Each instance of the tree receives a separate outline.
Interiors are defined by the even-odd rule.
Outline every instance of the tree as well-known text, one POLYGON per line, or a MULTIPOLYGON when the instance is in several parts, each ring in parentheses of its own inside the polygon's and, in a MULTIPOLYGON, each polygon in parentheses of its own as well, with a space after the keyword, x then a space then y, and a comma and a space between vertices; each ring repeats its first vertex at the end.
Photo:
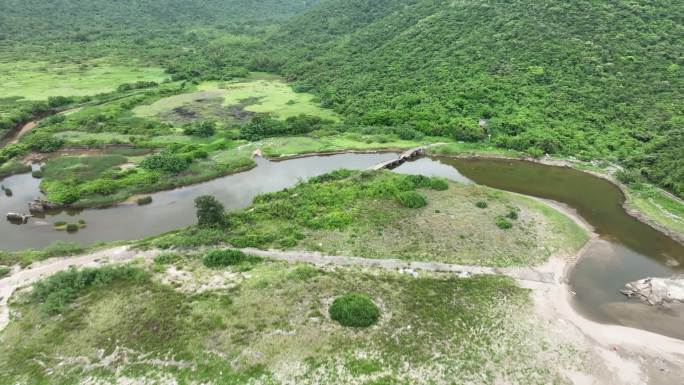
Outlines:
POLYGON ((215 197, 206 195, 195 198, 195 206, 197 210, 198 226, 201 227, 213 227, 220 226, 225 224, 225 219, 224 214, 225 208, 215 197))

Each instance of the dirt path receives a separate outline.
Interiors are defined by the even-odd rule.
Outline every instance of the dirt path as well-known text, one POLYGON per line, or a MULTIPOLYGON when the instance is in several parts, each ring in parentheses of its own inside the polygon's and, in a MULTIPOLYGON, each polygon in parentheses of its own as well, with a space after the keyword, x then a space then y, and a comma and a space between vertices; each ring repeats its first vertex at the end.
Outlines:
POLYGON ((19 271, 11 275, 0 280, 0 331, 2 331, 9 321, 9 317, 8 300, 16 289, 29 285, 41 279, 56 273, 67 269, 72 266, 79 267, 95 267, 110 263, 120 263, 129 261, 135 258, 150 258, 159 253, 156 251, 139 251, 130 249, 128 246, 121 246, 84 255, 64 258, 56 258, 33 264, 27 268, 19 271))

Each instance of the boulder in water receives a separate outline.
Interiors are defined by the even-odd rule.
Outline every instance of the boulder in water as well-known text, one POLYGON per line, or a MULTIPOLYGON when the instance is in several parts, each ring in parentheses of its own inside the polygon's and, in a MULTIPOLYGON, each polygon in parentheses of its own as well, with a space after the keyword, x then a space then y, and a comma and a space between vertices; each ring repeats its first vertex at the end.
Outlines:
POLYGON ((647 278, 632 282, 627 284, 621 292, 629 297, 636 297, 647 304, 655 306, 660 306, 675 302, 684 303, 684 275, 679 275, 668 278, 647 278))

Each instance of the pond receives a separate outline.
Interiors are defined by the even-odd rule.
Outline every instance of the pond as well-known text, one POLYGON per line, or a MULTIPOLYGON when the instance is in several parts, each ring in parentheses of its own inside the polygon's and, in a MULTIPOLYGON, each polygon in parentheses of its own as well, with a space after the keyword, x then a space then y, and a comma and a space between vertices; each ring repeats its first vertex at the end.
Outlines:
MULTIPOLYGON (((681 326, 682 315, 656 309, 626 298, 619 291, 626 283, 646 277, 659 276, 665 277, 684 272, 684 246, 627 214, 622 207, 625 198, 619 188, 606 180, 566 167, 556 167, 521 161, 482 159, 435 158, 423 158, 401 165, 394 172, 444 177, 463 183, 477 183, 500 189, 561 202, 571 207, 594 228, 599 238, 590 244, 569 276, 570 285, 575 293, 575 306, 584 315, 597 321, 637 327, 684 339, 684 330, 681 326)), ((341 168, 364 169, 398 156, 392 153, 373 154, 344 154, 328 156, 315 156, 274 162, 258 158, 257 167, 249 171, 182 188, 152 194, 153 201, 150 205, 123 204, 104 209, 53 213, 44 218, 32 218, 27 225, 13 225, 6 221, 0 221, 0 249, 13 250, 44 247, 56 240, 71 240, 87 245, 102 241, 138 239, 176 229, 195 223, 194 197, 206 194, 214 195, 229 209, 247 207, 256 195, 289 187, 304 179, 341 168), (83 219, 88 226, 75 233, 57 232, 52 225, 59 221, 74 223, 83 219)), ((13 191, 13 196, 0 196, 0 213, 26 211, 27 203, 38 195, 39 180, 32 178, 29 173, 4 179, 0 183, 13 191)))

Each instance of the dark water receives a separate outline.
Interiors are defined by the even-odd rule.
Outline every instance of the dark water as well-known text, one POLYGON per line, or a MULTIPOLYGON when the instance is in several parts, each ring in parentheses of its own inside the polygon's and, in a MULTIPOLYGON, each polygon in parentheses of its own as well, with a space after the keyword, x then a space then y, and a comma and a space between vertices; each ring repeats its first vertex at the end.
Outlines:
POLYGON ((477 183, 500 189, 553 200, 568 204, 594 228, 601 238, 589 247, 570 275, 570 283, 576 293, 575 306, 582 313, 597 321, 640 327, 684 339, 684 320, 676 314, 670 314, 628 299, 618 291, 627 283, 647 277, 659 276, 665 277, 684 272, 684 246, 627 214, 622 207, 625 198, 620 190, 610 182, 567 167, 556 167, 521 161, 435 158, 422 160, 422 167, 410 165, 401 166, 397 171, 405 171, 404 167, 412 167, 414 173, 427 173, 450 166, 458 170, 459 174, 477 183))
POLYGON ((196 223, 194 197, 207 194, 216 196, 228 209, 246 207, 257 194, 275 191, 291 186, 301 180, 342 168, 355 169, 364 169, 386 160, 396 158, 396 154, 386 153, 382 154, 348 154, 310 157, 277 162, 270 162, 261 158, 257 159, 257 167, 249 171, 182 188, 152 194, 153 203, 145 206, 126 204, 104 209, 85 210, 80 212, 64 212, 42 218, 32 218, 27 225, 14 225, 6 221, 4 217, 7 212, 25 213, 30 200, 40 195, 38 187, 40 182, 28 173, 3 179, 0 183, 13 191, 13 197, 0 196, 0 249, 6 250, 37 249, 44 247, 57 240, 76 241, 83 245, 89 245, 99 241, 128 240, 140 239, 196 223), (80 219, 86 220, 87 227, 74 234, 54 230, 53 223, 61 221, 75 223, 80 219))

